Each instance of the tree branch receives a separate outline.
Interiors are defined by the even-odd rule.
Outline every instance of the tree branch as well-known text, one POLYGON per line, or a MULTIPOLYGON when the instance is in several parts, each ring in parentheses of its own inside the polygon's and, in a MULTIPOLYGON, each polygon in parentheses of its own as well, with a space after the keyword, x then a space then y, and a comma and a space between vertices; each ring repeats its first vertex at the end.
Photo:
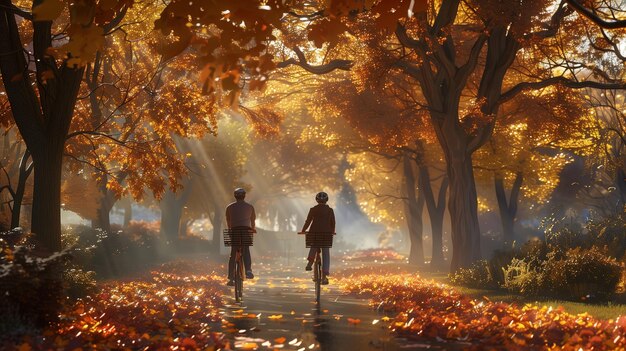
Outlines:
POLYGON ((283 68, 287 67, 291 65, 296 65, 301 67, 307 71, 311 73, 320 75, 329 73, 337 69, 348 71, 351 69, 354 63, 350 60, 340 60, 342 59, 332 60, 326 64, 315 66, 309 64, 306 59, 303 52, 297 47, 293 49, 296 54, 298 58, 298 60, 291 58, 285 61, 278 63, 277 66, 279 68, 283 68))
POLYGON ((565 0, 568 4, 570 6, 577 11, 577 12, 590 20, 600 27, 607 29, 615 29, 626 28, 626 20, 618 20, 608 21, 604 19, 599 17, 596 12, 592 10, 587 8, 583 5, 577 0, 565 0))
POLYGON ((612 83, 608 83, 593 81, 573 81, 563 77, 552 77, 554 78, 549 78, 542 81, 534 82, 523 82, 516 85, 501 95, 499 102, 501 104, 510 100, 520 93, 527 90, 536 90, 559 84, 563 86, 575 89, 589 88, 605 90, 608 89, 626 89, 626 82, 612 83))

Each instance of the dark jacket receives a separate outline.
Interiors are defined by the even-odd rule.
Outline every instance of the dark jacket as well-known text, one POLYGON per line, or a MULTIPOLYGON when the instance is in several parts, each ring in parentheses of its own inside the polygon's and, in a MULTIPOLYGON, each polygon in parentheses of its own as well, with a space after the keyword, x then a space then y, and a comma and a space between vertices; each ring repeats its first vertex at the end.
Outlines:
POLYGON ((309 227, 309 232, 316 233, 335 233, 335 218, 333 209, 326 204, 318 204, 310 209, 307 218, 303 227, 302 232, 306 232, 309 227))

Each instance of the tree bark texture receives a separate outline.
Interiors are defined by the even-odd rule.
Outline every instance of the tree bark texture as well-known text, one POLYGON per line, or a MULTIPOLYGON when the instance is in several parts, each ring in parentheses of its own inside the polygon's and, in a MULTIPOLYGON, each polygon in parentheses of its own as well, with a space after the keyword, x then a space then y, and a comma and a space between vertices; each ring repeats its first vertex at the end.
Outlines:
POLYGON ((514 239, 514 226, 516 218, 518 206, 519 195, 522 183, 523 183, 523 174, 518 171, 510 192, 509 198, 507 199, 506 191, 503 178, 500 174, 496 174, 494 183, 497 201, 501 220, 502 230, 502 236, 504 244, 511 244, 514 239))
POLYGON ((423 224, 422 215, 424 204, 424 198, 416 189, 417 184, 412 164, 410 155, 406 152, 403 157, 403 168, 405 184, 405 189, 407 197, 405 204, 405 216, 409 233, 410 245, 409 264, 420 266, 424 264, 423 241, 423 224))

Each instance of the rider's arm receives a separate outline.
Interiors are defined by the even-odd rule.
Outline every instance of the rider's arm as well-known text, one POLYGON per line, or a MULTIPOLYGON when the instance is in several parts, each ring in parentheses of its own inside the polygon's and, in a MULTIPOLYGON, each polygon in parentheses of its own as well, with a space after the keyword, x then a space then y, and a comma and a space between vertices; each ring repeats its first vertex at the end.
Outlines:
POLYGON ((313 209, 310 209, 304 224, 301 232, 306 232, 306 231, 310 225, 313 219, 313 213, 312 215, 313 209))
POLYGON ((331 207, 330 212, 330 216, 331 232, 334 233, 335 233, 335 225, 336 225, 334 213, 333 209, 331 207))
POLYGON ((251 228, 253 232, 256 232, 255 224, 256 218, 255 210, 254 207, 252 207, 251 218, 250 217, 251 223, 251 228))
POLYGON ((230 210, 231 212, 231 208, 229 205, 226 209, 226 220, 227 226, 229 229, 232 228, 231 223, 231 215, 230 210))

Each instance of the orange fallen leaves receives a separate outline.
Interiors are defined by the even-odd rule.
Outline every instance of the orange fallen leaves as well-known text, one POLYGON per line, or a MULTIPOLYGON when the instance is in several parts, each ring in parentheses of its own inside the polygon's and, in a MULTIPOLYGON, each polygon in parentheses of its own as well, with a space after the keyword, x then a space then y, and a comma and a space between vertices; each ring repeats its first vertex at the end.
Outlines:
POLYGON ((284 337, 281 337, 274 339, 274 342, 277 344, 284 344, 286 342, 286 338, 284 337))
POLYGON ((355 325, 357 325, 361 323, 361 320, 359 319, 347 318, 347 322, 350 324, 355 325))
MULTIPOLYGON (((498 302, 492 302, 486 299, 479 301, 460 294, 449 286, 420 278, 410 274, 365 274, 350 276, 339 280, 339 285, 347 292, 371 299, 371 304, 384 311, 398 313, 388 326, 397 335, 414 339, 437 339, 470 342, 478 349, 491 348, 513 350, 522 349, 547 350, 626 350, 626 315, 613 320, 598 320, 585 313, 577 315, 568 314, 562 309, 528 304, 523 306, 498 302)), ((382 317, 381 321, 389 321, 389 317, 382 317)))
POLYGON ((220 276, 205 274, 201 275, 187 274, 183 271, 178 274, 169 273, 164 269, 152 272, 140 280, 113 282, 103 285, 97 295, 80 300, 60 314, 60 322, 42 333, 51 337, 42 338, 24 337, 24 341, 15 345, 14 349, 21 351, 57 349, 78 350, 149 349, 206 350, 223 348, 226 344, 222 334, 210 330, 209 324, 219 323, 221 319, 218 308, 222 306, 223 280, 220 276))

